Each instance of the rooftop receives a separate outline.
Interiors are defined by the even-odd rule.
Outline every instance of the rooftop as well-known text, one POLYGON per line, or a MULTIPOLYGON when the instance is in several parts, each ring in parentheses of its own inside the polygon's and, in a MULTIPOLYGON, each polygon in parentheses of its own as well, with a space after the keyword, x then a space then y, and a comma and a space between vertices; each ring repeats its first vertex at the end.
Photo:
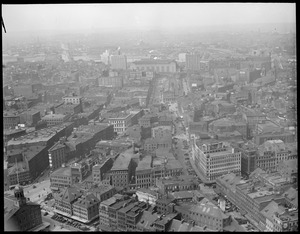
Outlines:
POLYGON ((118 113, 109 113, 109 116, 111 116, 107 119, 125 119, 129 117, 130 116, 132 115, 130 113, 122 112, 124 113, 120 112, 118 113))
POLYGON ((43 117, 41 118, 44 120, 58 119, 66 117, 66 115, 62 114, 48 114, 50 115, 46 115, 43 117))
POLYGON ((134 61, 133 63, 138 65, 149 64, 169 64, 173 62, 176 63, 174 62, 176 61, 172 60, 167 59, 169 60, 153 59, 142 59, 144 60, 134 61))
POLYGON ((226 215, 221 211, 222 210, 210 202, 205 200, 206 201, 202 200, 198 205, 195 205, 191 207, 190 211, 202 214, 209 215, 213 217, 220 218, 222 219, 227 218, 227 215, 226 215))
POLYGON ((23 145, 21 149, 12 149, 7 151, 8 155, 13 155, 23 153, 23 154, 26 158, 29 161, 39 153, 46 148, 46 146, 34 145, 29 146, 23 145))
POLYGON ((55 176, 71 176, 71 168, 69 167, 62 167, 60 168, 59 168, 53 172, 52 173, 50 177, 55 176))
POLYGON ((146 156, 140 161, 139 162, 139 163, 136 169, 136 171, 148 169, 151 169, 152 157, 153 156, 146 156))
POLYGON ((133 155, 132 150, 130 149, 126 151, 122 153, 121 153, 114 163, 113 167, 111 168, 112 172, 114 170, 126 170, 130 169, 128 168, 132 157, 133 155))
POLYGON ((54 193, 53 196, 55 200, 63 200, 70 203, 76 200, 80 197, 82 196, 82 192, 77 189, 78 188, 72 187, 67 187, 69 188, 65 188, 61 189, 59 193, 54 193))
POLYGON ((92 194, 87 194, 89 195, 83 196, 76 201, 73 205, 73 206, 77 206, 82 207, 87 209, 94 206, 100 202, 99 199, 92 194))
POLYGON ((69 122, 68 122, 46 128, 31 132, 23 136, 21 136, 15 139, 8 141, 8 146, 11 145, 16 145, 30 143, 41 142, 45 142, 49 140, 59 132, 63 131, 65 128, 73 124, 74 123, 69 122))

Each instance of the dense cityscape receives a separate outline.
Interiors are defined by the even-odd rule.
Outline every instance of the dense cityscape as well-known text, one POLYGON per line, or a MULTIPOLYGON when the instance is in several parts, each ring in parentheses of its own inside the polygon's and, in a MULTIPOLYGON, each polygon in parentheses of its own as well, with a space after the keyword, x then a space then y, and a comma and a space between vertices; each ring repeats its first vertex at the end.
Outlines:
POLYGON ((40 34, 25 35, 9 40, 9 26, 3 40, 2 58, 3 63, 4 214, 4 231, 155 231, 170 232, 185 231, 206 232, 227 231, 231 232, 268 231, 281 232, 298 231, 297 90, 296 65, 296 33, 293 25, 275 28, 267 25, 254 26, 252 28, 202 31, 198 33, 196 29, 174 32, 154 30, 111 32, 113 31, 40 34))

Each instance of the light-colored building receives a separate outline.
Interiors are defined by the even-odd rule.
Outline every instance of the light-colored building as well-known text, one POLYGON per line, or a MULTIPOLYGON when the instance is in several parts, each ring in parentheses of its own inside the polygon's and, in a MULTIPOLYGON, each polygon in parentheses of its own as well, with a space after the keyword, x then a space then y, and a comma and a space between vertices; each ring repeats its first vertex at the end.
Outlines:
POLYGON ((131 114, 123 113, 118 113, 108 118, 108 120, 109 124, 114 126, 114 132, 118 133, 116 134, 121 134, 125 132, 128 128, 131 123, 131 114))
POLYGON ((110 58, 111 65, 111 69, 121 69, 126 70, 127 68, 127 59, 126 55, 111 55, 110 58))
POLYGON ((141 188, 137 190, 136 193, 138 200, 142 202, 145 202, 151 205, 156 205, 156 201, 158 198, 158 193, 149 189, 143 188, 141 188))
POLYGON ((78 96, 67 96, 63 97, 63 100, 65 104, 69 103, 76 104, 80 104, 82 101, 82 97, 78 96))
POLYGON ((114 77, 108 76, 110 77, 99 77, 98 80, 98 85, 102 87, 123 87, 123 77, 119 76, 112 76, 114 77))
POLYGON ((176 62, 173 60, 169 60, 151 59, 149 60, 147 59, 143 60, 133 62, 133 64, 132 68, 136 70, 148 71, 163 72, 172 72, 172 73, 176 72, 176 62))
POLYGON ((201 203, 191 207, 189 214, 190 218, 195 221, 196 224, 200 226, 205 226, 209 229, 219 231, 223 231, 224 227, 230 224, 232 219, 231 220, 231 216, 224 214, 220 208, 205 199, 204 199, 200 202, 201 203))
POLYGON ((193 147, 193 156, 195 163, 195 165, 201 173, 205 176, 207 180, 212 181, 218 177, 227 173, 232 172, 237 174, 241 174, 241 152, 236 152, 234 148, 230 146, 229 142, 222 142, 214 140, 215 141, 211 140, 207 142, 199 143, 194 138, 193 147))
POLYGON ((69 167, 62 167, 54 171, 50 176, 50 185, 51 189, 56 190, 60 188, 69 187, 72 185, 72 181, 71 168, 69 167))
POLYGON ((178 56, 178 61, 181 62, 186 62, 186 53, 179 53, 178 56))
POLYGON ((189 70, 199 70, 202 68, 200 67, 201 55, 199 54, 186 54, 186 69, 189 70))

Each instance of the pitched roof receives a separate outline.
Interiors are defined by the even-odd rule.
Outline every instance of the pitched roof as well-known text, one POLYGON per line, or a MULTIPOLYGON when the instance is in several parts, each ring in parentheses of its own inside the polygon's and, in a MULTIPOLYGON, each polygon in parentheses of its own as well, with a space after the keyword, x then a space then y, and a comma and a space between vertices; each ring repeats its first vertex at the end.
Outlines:
POLYGON ((82 192, 77 189, 78 188, 73 187, 70 187, 63 189, 57 194, 52 195, 54 196, 55 200, 62 200, 71 203, 74 201, 78 198, 82 196, 82 192))
POLYGON ((224 214, 219 207, 216 206, 210 202, 204 199, 199 203, 200 204, 191 207, 190 211, 198 213, 212 216, 218 218, 222 219, 227 218, 227 215, 224 214))
POLYGON ((77 200, 73 205, 74 206, 78 206, 88 209, 88 208, 100 203, 99 199, 92 194, 88 194, 88 195, 82 197, 77 200))

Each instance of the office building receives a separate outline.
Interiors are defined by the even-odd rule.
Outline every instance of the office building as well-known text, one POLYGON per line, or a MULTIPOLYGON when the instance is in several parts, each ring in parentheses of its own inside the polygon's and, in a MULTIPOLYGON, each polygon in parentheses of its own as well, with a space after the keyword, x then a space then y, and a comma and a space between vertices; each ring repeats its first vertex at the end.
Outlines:
POLYGON ((94 220, 99 217, 99 207, 100 201, 92 194, 86 194, 88 195, 84 195, 77 199, 77 201, 73 203, 72 207, 73 209, 73 216, 77 217, 79 219, 84 221, 85 222, 90 222, 94 220))
POLYGON ((149 154, 149 156, 145 156, 142 160, 140 160, 136 169, 136 187, 139 188, 147 188, 151 186, 152 186, 153 182, 152 181, 152 158, 149 154))
POLYGON ((106 87, 121 88, 123 87, 123 80, 124 80, 122 76, 116 76, 114 77, 99 77, 98 80, 98 86, 102 87, 106 87))
POLYGON ((135 164, 132 159, 133 154, 131 149, 128 150, 120 154, 114 163, 113 166, 110 171, 110 180, 112 185, 116 187, 127 187, 135 174, 135 164))
POLYGON ((199 171, 207 180, 212 181, 218 177, 222 175, 227 173, 232 172, 239 174, 241 173, 241 152, 236 152, 234 148, 230 146, 228 142, 222 142, 215 140, 209 140, 206 142, 201 142, 203 143, 197 142, 194 138, 193 147, 193 157, 195 164, 199 171))
POLYGON ((59 168, 50 174, 50 186, 51 190, 57 190, 60 188, 70 187, 73 183, 72 179, 71 168, 69 167, 61 167, 59 168))
POLYGON ((238 149, 241 153, 241 174, 244 176, 249 176, 256 168, 256 160, 258 153, 258 148, 255 144, 247 143, 238 148, 238 149))
POLYGON ((63 164, 67 162, 67 151, 66 153, 67 148, 66 145, 59 141, 51 147, 48 151, 49 161, 49 165, 52 170, 54 170, 61 167, 63 164))
POLYGON ((73 95, 74 96, 66 96, 62 98, 65 104, 71 103, 75 105, 83 103, 82 102, 82 98, 81 96, 77 96, 73 95))
POLYGON ((123 70, 127 70, 127 59, 126 55, 111 55, 110 57, 111 69, 120 70, 118 69, 123 70))
POLYGON ((20 122, 20 114, 19 112, 9 111, 4 111, 3 114, 3 128, 6 129, 15 129, 15 128, 20 122))
POLYGON ((197 71, 201 70, 200 62, 201 60, 201 55, 199 54, 186 54, 186 69, 189 70, 193 71, 197 71))
POLYGON ((95 183, 99 183, 104 180, 107 179, 107 174, 112 167, 113 165, 113 159, 111 158, 107 158, 104 162, 100 163, 97 163, 97 164, 93 166, 92 171, 93 182, 95 183))
POLYGON ((115 133, 120 134, 124 133, 128 128, 131 123, 131 114, 123 113, 116 113, 108 118, 108 123, 112 125, 113 125, 114 131, 115 133))

